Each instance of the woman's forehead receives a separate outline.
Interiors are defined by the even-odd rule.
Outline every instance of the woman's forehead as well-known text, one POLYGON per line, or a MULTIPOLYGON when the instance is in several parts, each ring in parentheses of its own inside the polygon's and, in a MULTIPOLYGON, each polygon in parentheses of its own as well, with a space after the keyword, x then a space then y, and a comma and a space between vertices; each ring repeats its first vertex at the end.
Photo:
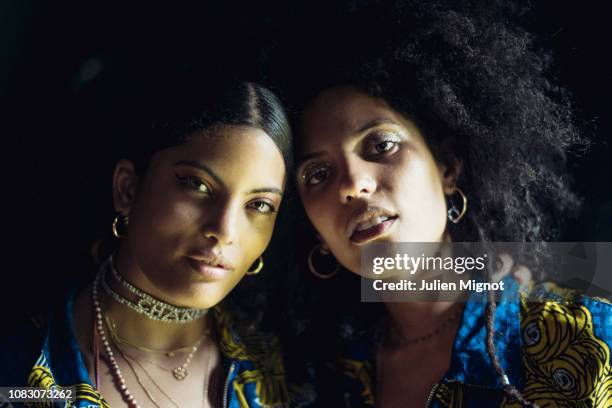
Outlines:
POLYGON ((347 87, 339 87, 326 90, 317 96, 304 112, 301 131, 298 137, 299 147, 303 149, 308 146, 316 145, 325 140, 344 138, 358 135, 372 128, 386 125, 391 126, 409 126, 409 121, 393 109, 382 99, 373 97, 355 88, 347 87))
POLYGON ((244 182, 265 181, 280 188, 283 184, 285 169, 285 164, 281 153, 272 139, 262 130, 245 126, 225 127, 222 132, 200 132, 191 136, 186 143, 161 151, 157 158, 158 164, 163 167, 183 165, 196 169, 205 167, 211 169, 223 179, 232 178, 244 182))

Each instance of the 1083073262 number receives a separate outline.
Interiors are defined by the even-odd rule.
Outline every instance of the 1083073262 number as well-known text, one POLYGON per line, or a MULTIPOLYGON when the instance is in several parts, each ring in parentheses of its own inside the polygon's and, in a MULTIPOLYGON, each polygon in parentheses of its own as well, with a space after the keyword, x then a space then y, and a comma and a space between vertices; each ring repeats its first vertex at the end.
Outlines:
POLYGON ((76 389, 68 387, 41 388, 37 387, 0 387, 0 407, 2 402, 41 402, 59 400, 70 401, 74 399, 76 389))

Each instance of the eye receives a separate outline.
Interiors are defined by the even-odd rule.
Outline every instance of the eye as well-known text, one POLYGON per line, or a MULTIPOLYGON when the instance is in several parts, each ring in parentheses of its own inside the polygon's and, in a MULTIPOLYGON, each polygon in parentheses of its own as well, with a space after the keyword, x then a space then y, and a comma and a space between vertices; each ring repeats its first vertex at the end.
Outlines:
POLYGON ((372 141, 368 143, 365 147, 365 152, 364 152, 366 156, 375 156, 395 153, 399 147, 401 140, 399 136, 393 133, 382 133, 375 136, 372 141))
POLYGON ((248 204, 247 207, 253 209, 258 212, 263 214, 267 214, 276 212, 276 210, 274 206, 268 202, 263 200, 258 200, 248 204))
POLYGON ((395 147, 397 143, 398 142, 390 141, 384 141, 375 145, 375 150, 376 148, 377 153, 384 153, 389 151, 395 147))
POLYGON ((180 184, 189 189, 194 191, 198 193, 209 195, 211 194, 211 190, 205 182, 199 178, 194 176, 181 176, 177 175, 180 184))
POLYGON ((321 183, 325 181, 329 176, 329 165, 315 165, 307 168, 304 172, 302 176, 304 183, 308 186, 313 186, 321 183))

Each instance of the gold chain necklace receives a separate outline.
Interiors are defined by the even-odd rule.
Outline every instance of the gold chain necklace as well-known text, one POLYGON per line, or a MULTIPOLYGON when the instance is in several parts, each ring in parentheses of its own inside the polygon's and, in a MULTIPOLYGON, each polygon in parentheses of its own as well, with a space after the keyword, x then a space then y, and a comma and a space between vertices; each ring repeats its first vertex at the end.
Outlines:
POLYGON ((397 335, 400 339, 399 343, 402 345, 408 345, 415 344, 427 341, 431 339, 435 336, 440 334, 456 320, 461 316, 461 310, 457 310, 452 313, 448 318, 433 331, 424 335, 408 338, 398 329, 396 325, 392 325, 393 330, 397 335))
MULTIPOLYGON (((96 377, 98 372, 98 351, 96 351, 96 345, 98 341, 96 335, 99 335, 99 339, 102 343, 103 347, 106 352, 107 362, 117 390, 130 408, 137 408, 139 405, 129 390, 110 345, 114 345, 129 366, 146 395, 157 408, 161 408, 153 396, 145 386, 142 380, 131 363, 126 357, 119 346, 113 343, 113 339, 106 338, 104 327, 104 312, 98 298, 98 286, 101 275, 99 272, 92 286, 92 303, 95 320, 94 349, 94 353, 96 360, 96 377)), ((157 384, 146 370, 141 366, 143 370, 155 385, 177 408, 178 404, 157 384)), ((209 379, 208 370, 208 359, 205 369, 204 399, 206 400, 208 393, 208 385, 209 379)), ((100 388, 100 381, 97 376, 96 386, 100 388)), ((107 326, 110 331, 110 326, 107 321, 107 326)), ((209 360, 212 353, 208 353, 209 360)))
MULTIPOLYGON (((187 367, 191 361, 196 352, 199 348, 203 341, 209 334, 209 330, 206 330, 204 334, 199 338, 193 346, 187 346, 172 350, 159 350, 151 349, 131 343, 119 336, 116 331, 116 327, 114 321, 105 313, 104 315, 111 339, 119 347, 120 344, 124 344, 138 349, 139 350, 147 352, 163 353, 168 357, 172 357, 176 352, 190 349, 190 352, 183 363, 176 367, 170 368, 164 367, 153 361, 144 359, 140 359, 152 364, 166 371, 172 372, 173 376, 176 380, 182 380, 187 377, 189 373, 187 367)), ((140 360, 137 358, 130 355, 131 358, 135 360, 140 360)), ((126 353, 125 350, 121 349, 122 353, 126 353)))
MULTIPOLYGON (((396 326, 392 326, 397 335, 401 340, 398 342, 402 345, 408 345, 420 343, 428 340, 441 333, 462 315, 462 310, 460 309, 455 311, 439 326, 433 331, 424 335, 411 338, 407 338, 398 330, 396 326)), ((383 336, 376 351, 376 357, 375 372, 377 392, 377 400, 381 399, 384 376, 383 370, 380 363, 382 360, 381 356, 382 350, 380 346, 385 340, 389 328, 387 323, 387 328, 383 332, 383 336)), ((428 407, 436 392, 439 385, 436 383, 429 392, 427 400, 427 405, 428 407)))
MULTIPOLYGON (((161 408, 144 384, 131 362, 130 359, 134 361, 146 375, 153 384, 175 407, 180 408, 180 405, 157 383, 153 377, 143 366, 138 359, 128 354, 117 344, 113 342, 114 345, 126 362, 134 374, 141 387, 149 399, 153 402, 156 407, 161 408)), ((209 369, 211 352, 209 352, 205 360, 204 371, 205 380, 204 381, 204 398, 206 401, 208 394, 208 388, 210 377, 208 373, 209 369)))
MULTIPOLYGON (((150 392, 145 386, 144 383, 136 371, 134 367, 130 361, 126 356, 121 348, 116 344, 112 338, 110 340, 115 347, 126 362, 136 378, 137 381, 149 399, 157 408, 161 408, 160 406, 150 392)), ((164 390, 162 390, 154 381, 154 383, 167 398, 178 408, 180 408, 173 399, 166 394, 164 390)))

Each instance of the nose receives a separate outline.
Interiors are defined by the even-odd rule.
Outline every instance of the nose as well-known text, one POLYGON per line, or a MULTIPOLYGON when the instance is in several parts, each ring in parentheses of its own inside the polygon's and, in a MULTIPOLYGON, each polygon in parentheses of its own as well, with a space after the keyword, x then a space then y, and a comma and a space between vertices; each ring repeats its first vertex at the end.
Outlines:
POLYGON ((375 180, 364 166, 360 166, 356 163, 348 163, 343 170, 344 174, 340 179, 341 180, 339 188, 340 198, 341 203, 346 204, 352 201, 353 199, 367 197, 376 191, 377 185, 375 180))
POLYGON ((209 214, 203 226, 203 235, 209 239, 215 240, 221 245, 231 245, 236 242, 238 230, 238 219, 239 215, 236 206, 228 202, 228 203, 219 204, 216 209, 209 214))

